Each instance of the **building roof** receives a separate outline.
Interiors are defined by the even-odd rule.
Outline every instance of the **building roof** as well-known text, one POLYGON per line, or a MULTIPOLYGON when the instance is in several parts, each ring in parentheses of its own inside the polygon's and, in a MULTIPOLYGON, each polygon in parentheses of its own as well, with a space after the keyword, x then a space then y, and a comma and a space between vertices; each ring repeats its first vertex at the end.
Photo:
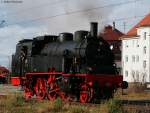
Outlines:
POLYGON ((0 70, 3 71, 7 72, 8 74, 9 72, 9 70, 7 68, 0 66, 0 70))
POLYGON ((150 13, 147 15, 137 24, 127 32, 127 35, 132 36, 136 36, 137 34, 137 28, 139 27, 146 26, 150 26, 150 13))
POLYGON ((124 35, 123 33, 115 28, 114 28, 110 25, 107 26, 106 25, 103 31, 103 32, 100 33, 100 37, 101 36, 107 41, 120 40, 120 37, 124 35))

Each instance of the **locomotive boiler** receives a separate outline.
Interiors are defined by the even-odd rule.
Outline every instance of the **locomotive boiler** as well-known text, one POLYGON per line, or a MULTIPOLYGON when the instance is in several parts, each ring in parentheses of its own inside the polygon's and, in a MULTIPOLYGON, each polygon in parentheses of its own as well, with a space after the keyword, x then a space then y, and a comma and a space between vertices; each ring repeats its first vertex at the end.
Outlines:
POLYGON ((42 99, 46 97, 51 100, 53 100, 58 97, 62 98, 64 100, 78 100, 81 102, 90 102, 96 99, 104 98, 108 98, 112 97, 115 90, 120 87, 123 88, 127 88, 127 83, 123 81, 122 76, 118 74, 116 67, 114 63, 114 56, 112 52, 108 43, 101 37, 97 36, 98 24, 95 22, 91 23, 91 27, 89 32, 84 30, 76 31, 74 34, 65 32, 66 33, 60 33, 59 36, 50 35, 37 37, 32 40, 26 39, 21 41, 17 44, 16 51, 15 55, 13 55, 12 66, 12 71, 16 74, 24 77, 23 83, 24 87, 25 97, 28 98, 36 94, 37 98, 42 99))

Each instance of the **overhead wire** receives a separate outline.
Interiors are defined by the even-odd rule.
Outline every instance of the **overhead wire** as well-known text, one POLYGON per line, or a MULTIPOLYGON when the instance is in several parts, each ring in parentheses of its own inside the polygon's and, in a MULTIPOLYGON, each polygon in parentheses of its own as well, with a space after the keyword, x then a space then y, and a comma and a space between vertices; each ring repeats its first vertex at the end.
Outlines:
MULTIPOLYGON (((6 13, 9 15, 17 15, 21 13, 23 13, 29 11, 33 9, 36 9, 44 6, 44 7, 58 4, 69 1, 70 0, 59 0, 55 2, 50 2, 49 4, 49 2, 35 6, 26 8, 24 9, 19 10, 15 12, 6 13)), ((102 1, 106 1, 104 0, 99 0, 102 1)), ((2 15, 0 15, 0 16, 4 16, 2 15)))
MULTIPOLYGON (((47 20, 61 16, 66 16, 78 13, 83 13, 95 10, 108 7, 113 7, 127 4, 134 3, 135 1, 135 0, 130 0, 132 1, 128 1, 117 3, 111 4, 102 6, 91 8, 82 10, 78 10, 69 12, 65 12, 63 13, 50 16, 36 18, 29 20, 25 21, 27 20, 23 21, 22 21, 14 23, 7 24, 7 26, 17 24, 24 24, 29 22, 33 22, 41 20, 47 20)), ((139 1, 143 1, 141 0, 136 0, 137 3, 139 1)), ((117 20, 118 22, 118 19, 117 20)))
MULTIPOLYGON (((65 2, 66 0, 65 1, 63 0, 64 1, 60 0, 59 1, 53 2, 49 2, 35 6, 26 8, 24 9, 19 10, 15 12, 6 13, 8 14, 6 15, 13 16, 11 15, 16 15, 24 13, 28 11, 32 11, 31 10, 39 8, 45 6, 43 7, 48 6, 54 5, 60 3, 58 4, 65 2)), ((0 15, 0 17, 2 16, 4 15, 0 15)))

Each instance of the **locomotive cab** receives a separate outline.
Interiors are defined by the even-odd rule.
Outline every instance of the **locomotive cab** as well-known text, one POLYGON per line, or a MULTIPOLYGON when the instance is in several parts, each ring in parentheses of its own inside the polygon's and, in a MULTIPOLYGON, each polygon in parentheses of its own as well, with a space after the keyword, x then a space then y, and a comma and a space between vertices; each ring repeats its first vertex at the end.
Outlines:
POLYGON ((24 39, 20 41, 19 42, 16 46, 16 51, 14 55, 12 55, 12 65, 11 63, 12 67, 12 73, 15 75, 23 76, 28 70, 27 69, 27 65, 30 65, 28 64, 29 62, 29 56, 31 56, 32 40, 33 39, 24 39))

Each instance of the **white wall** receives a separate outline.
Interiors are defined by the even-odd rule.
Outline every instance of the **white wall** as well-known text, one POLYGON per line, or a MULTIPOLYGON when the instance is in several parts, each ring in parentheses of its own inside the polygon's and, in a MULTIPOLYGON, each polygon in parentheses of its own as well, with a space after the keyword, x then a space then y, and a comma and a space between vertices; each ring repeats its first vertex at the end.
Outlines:
POLYGON ((141 27, 137 29, 137 35, 139 36, 135 37, 127 38, 122 40, 122 62, 123 76, 124 80, 125 80, 129 82, 150 82, 150 27, 141 27), (146 39, 145 36, 145 31, 146 33, 146 39))

